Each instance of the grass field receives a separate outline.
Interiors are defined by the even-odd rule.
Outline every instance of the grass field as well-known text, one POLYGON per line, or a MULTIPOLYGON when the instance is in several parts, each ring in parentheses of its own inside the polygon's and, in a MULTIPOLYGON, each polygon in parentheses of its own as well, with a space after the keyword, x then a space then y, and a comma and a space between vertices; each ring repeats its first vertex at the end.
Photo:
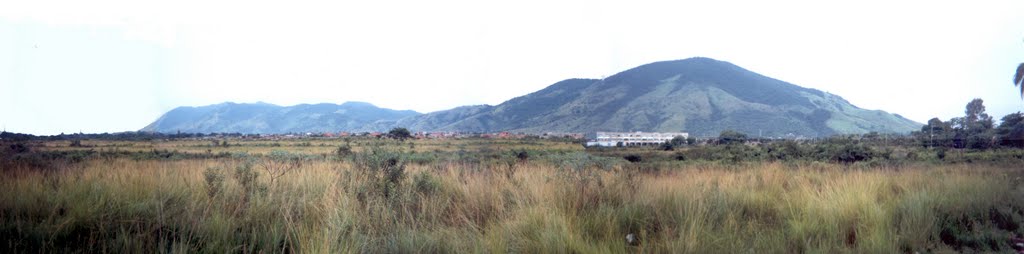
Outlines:
POLYGON ((114 142, 84 141, 82 147, 70 147, 67 141, 32 143, 28 153, 5 150, 0 189, 0 251, 9 252, 200 252, 421 253, 425 252, 492 253, 620 253, 624 252, 679 253, 881 253, 1011 251, 1009 237, 1024 232, 1024 191, 1021 184, 1024 168, 1020 163, 956 163, 842 164, 813 161, 775 161, 729 162, 695 160, 630 162, 603 152, 585 151, 577 144, 539 140, 424 140, 405 142, 360 139, 348 141, 322 139, 289 141, 229 141, 229 146, 215 146, 209 141, 114 142), (51 156, 27 160, 27 154, 85 150, 104 151, 70 159, 51 156), (167 149, 169 156, 146 157, 133 154, 167 149), (626 243, 626 234, 637 234, 641 242, 635 246, 626 243), (347 144, 351 151, 338 151, 347 144))

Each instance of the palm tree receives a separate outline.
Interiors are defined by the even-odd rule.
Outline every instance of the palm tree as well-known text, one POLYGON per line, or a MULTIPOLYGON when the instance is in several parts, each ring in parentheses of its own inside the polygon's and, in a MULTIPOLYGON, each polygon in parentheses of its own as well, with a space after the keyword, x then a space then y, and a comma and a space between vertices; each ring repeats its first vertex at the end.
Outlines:
POLYGON ((1021 63, 1018 67, 1014 78, 1014 82, 1015 86, 1020 86, 1021 92, 1021 96, 1024 97, 1024 63, 1021 63))

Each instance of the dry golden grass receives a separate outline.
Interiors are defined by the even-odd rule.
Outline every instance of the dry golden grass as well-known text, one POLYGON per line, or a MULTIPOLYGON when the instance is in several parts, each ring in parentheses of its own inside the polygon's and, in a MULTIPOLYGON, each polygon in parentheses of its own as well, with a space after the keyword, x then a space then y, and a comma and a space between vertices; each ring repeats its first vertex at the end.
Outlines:
POLYGON ((264 174, 256 178, 262 188, 247 189, 235 173, 246 161, 239 159, 141 160, 93 159, 56 170, 7 168, 0 177, 0 249, 19 252, 302 252, 325 253, 352 252, 438 252, 613 253, 630 252, 713 253, 763 252, 843 252, 880 253, 973 250, 1009 250, 1008 235, 1021 232, 1021 168, 965 164, 936 166, 925 164, 883 169, 856 169, 842 165, 818 163, 799 165, 764 163, 725 167, 712 164, 685 164, 655 173, 639 174, 626 163, 603 169, 592 167, 576 168, 539 159, 517 164, 512 178, 505 174, 505 164, 470 165, 442 162, 426 165, 409 164, 394 191, 388 197, 373 193, 373 177, 356 169, 350 161, 313 159, 271 185, 264 174), (627 246, 624 236, 629 233, 640 235, 640 246, 627 246), (222 182, 207 181, 207 172, 224 177, 222 182))

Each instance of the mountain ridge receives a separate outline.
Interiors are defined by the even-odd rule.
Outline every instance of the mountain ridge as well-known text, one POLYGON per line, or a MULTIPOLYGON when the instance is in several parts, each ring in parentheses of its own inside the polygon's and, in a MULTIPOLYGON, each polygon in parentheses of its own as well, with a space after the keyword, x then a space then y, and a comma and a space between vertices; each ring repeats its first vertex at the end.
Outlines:
MULTIPOLYGON (((835 134, 878 132, 908 132, 920 127, 920 123, 882 111, 864 110, 835 95, 814 89, 802 87, 755 73, 727 62, 699 57, 680 60, 654 62, 629 69, 603 79, 566 79, 532 93, 514 98, 493 107, 489 111, 465 112, 459 108, 420 115, 399 121, 390 127, 412 126, 414 130, 467 130, 479 132, 509 131, 526 132, 654 131, 686 131, 699 136, 713 136, 726 129, 777 136, 791 135, 810 136, 827 136, 835 134), (438 115, 466 115, 457 122, 437 122, 438 115)), ((377 124, 376 129, 389 127, 377 124)))
MULTIPOLYGON (((497 105, 471 105, 422 114, 410 114, 395 118, 394 114, 374 119, 362 117, 363 122, 351 122, 330 131, 383 131, 396 127, 405 127, 415 131, 441 131, 490 132, 505 131, 535 133, 550 132, 630 131, 657 131, 668 132, 685 131, 697 136, 713 136, 726 129, 775 136, 795 135, 813 137, 855 133, 884 132, 906 133, 919 128, 921 124, 898 115, 879 110, 867 110, 857 107, 839 96, 815 89, 802 87, 753 72, 728 62, 702 57, 654 62, 628 69, 603 79, 570 78, 555 83, 537 91, 513 98, 497 105)), ((368 104, 367 110, 395 111, 379 108, 363 101, 352 105, 368 104)), ((161 120, 143 130, 167 131, 160 128, 149 128, 161 120)), ((313 126, 306 126, 311 130, 330 129, 313 126)), ((299 117, 292 120, 308 119, 299 117)))
POLYGON ((178 107, 168 112, 141 130, 151 132, 184 132, 257 133, 316 132, 332 132, 341 129, 356 129, 373 122, 384 120, 394 120, 421 114, 411 110, 394 110, 377 107, 370 103, 353 101, 340 104, 324 103, 309 104, 305 103, 288 106, 280 106, 264 102, 248 103, 227 102, 198 107, 186 106, 178 107))

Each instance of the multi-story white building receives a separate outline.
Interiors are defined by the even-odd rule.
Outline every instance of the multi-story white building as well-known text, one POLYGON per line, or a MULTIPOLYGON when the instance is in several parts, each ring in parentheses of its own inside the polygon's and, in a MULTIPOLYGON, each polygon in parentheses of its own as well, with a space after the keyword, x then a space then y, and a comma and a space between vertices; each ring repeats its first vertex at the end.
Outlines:
POLYGON ((587 139, 586 146, 657 146, 670 141, 677 136, 688 137, 688 133, 684 132, 670 132, 666 133, 652 132, 592 132, 587 134, 587 139))

